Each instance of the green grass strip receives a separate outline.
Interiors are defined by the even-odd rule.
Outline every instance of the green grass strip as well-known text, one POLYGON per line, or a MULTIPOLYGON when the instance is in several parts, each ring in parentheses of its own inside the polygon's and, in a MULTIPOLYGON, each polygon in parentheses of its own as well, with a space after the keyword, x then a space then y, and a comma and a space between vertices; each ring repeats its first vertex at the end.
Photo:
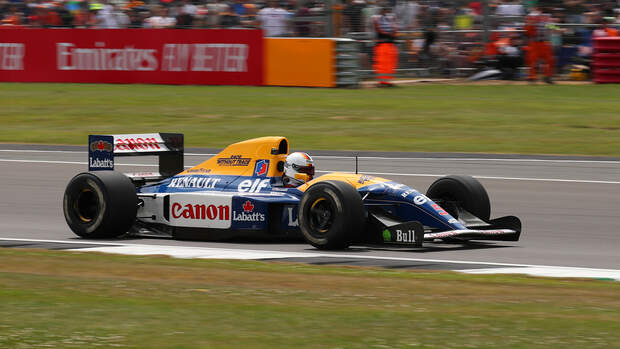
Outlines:
POLYGON ((0 348, 40 347, 69 348, 339 348, 547 348, 551 347, 600 348, 618 347, 620 340, 620 283, 599 280, 557 279, 499 275, 471 275, 433 271, 401 271, 371 268, 315 266, 296 264, 216 260, 186 260, 155 256, 127 256, 53 251, 0 249, 0 348))
POLYGON ((294 149, 327 149, 551 154, 571 154, 620 156, 620 87, 616 85, 592 85, 536 86, 426 85, 387 89, 364 89, 358 90, 258 87, 170 86, 158 85, 33 84, 3 83, 0 87, 0 142, 63 144, 85 144, 88 134, 138 133, 159 131, 185 133, 187 147, 223 147, 233 142, 259 136, 272 135, 288 136, 294 149))

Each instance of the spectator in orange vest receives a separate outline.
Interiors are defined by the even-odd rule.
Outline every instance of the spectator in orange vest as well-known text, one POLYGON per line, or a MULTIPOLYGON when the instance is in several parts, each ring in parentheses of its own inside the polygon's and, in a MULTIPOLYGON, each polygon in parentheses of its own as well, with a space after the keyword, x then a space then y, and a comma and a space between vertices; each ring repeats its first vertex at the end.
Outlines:
POLYGON ((539 8, 535 8, 532 12, 529 13, 526 19, 525 33, 528 38, 527 62, 529 66, 529 81, 535 81, 537 77, 537 65, 541 60, 545 63, 544 74, 545 76, 544 81, 550 84, 554 83, 551 79, 553 75, 554 63, 554 58, 552 53, 552 49, 549 38, 550 33, 548 28, 550 20, 548 15, 542 13, 539 8))
POLYGON ((380 14, 373 18, 373 26, 377 34, 377 42, 374 49, 374 65, 373 67, 379 83, 379 87, 390 87, 394 86, 392 82, 398 59, 398 51, 394 42, 397 32, 397 28, 395 18, 388 8, 385 7, 381 9, 380 14))

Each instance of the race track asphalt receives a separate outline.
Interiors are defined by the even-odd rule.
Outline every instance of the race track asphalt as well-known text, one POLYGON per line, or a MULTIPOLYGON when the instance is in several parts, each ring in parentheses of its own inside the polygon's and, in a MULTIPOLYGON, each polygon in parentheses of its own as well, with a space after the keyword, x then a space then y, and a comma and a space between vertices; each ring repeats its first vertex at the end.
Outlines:
MULTIPOLYGON (((616 269, 620 269, 620 158, 540 157, 459 154, 394 153, 360 153, 359 166, 360 172, 388 178, 406 184, 424 192, 433 181, 443 174, 468 174, 477 177, 487 189, 492 203, 492 216, 515 215, 521 218, 524 227, 520 242, 493 242, 470 245, 430 243, 424 249, 356 246, 346 252, 353 255, 459 261, 468 261, 616 269)), ((66 184, 73 175, 86 170, 86 153, 83 147, 21 145, 0 145, 0 238, 79 241, 66 225, 62 211, 62 197, 66 184)), ((181 241, 162 239, 133 239, 122 241, 126 243, 298 252, 312 252, 317 250, 304 243, 240 243, 181 241)), ((355 160, 350 157, 341 157, 354 153, 314 151, 317 168, 323 171, 355 171, 355 160)), ((154 158, 117 158, 117 168, 122 171, 154 171, 154 158), (136 164, 128 167, 120 164, 136 164)), ((187 149, 185 165, 193 165, 203 160, 215 150, 206 149, 187 149)))

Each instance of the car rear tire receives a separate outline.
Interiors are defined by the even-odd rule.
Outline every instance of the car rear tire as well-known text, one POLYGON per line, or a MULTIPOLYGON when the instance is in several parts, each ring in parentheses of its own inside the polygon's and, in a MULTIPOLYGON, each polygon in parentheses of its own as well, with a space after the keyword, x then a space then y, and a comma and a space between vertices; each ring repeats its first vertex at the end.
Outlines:
POLYGON ((66 222, 76 235, 86 238, 114 238, 124 234, 129 230, 135 221, 137 210, 137 199, 136 190, 130 179, 121 173, 113 171, 98 171, 81 173, 72 178, 66 188, 63 201, 63 209, 66 222))
POLYGON ((357 234, 361 235, 363 233, 365 218, 362 200, 356 189, 348 183, 340 181, 322 181, 309 187, 301 198, 299 209, 299 226, 306 241, 316 248, 328 250, 343 249, 349 246, 357 234))
POLYGON ((453 217, 458 218, 458 212, 454 204, 458 205, 484 221, 490 220, 490 201, 487 192, 480 182, 471 176, 454 175, 450 175, 438 179, 429 187, 426 196, 435 201, 439 201, 442 208, 449 212, 453 217))

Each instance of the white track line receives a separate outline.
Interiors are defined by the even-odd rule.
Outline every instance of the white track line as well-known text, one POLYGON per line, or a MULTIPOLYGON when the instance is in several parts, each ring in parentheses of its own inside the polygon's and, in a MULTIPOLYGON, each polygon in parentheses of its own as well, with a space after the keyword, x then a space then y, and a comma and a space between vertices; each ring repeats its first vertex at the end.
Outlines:
MULTIPOLYGON (((558 159, 532 159, 526 158, 522 159, 516 158, 481 158, 471 157, 473 158, 447 157, 395 157, 363 156, 358 156, 358 159, 379 160, 405 160, 428 161, 485 161, 508 162, 520 162, 575 163, 589 163, 612 164, 616 165, 620 163, 620 161, 614 160, 580 160, 558 159)), ((78 154, 85 154, 88 152, 82 151, 45 150, 31 150, 9 149, 0 149, 0 152, 27 153, 55 153, 78 154)), ((338 156, 316 155, 312 158, 322 159, 355 159, 355 156, 338 156)), ((185 153, 184 156, 212 156, 217 155, 217 153, 185 153)))
MULTIPOLYGON (((476 175, 472 177, 483 179, 504 180, 521 181, 532 181, 555 182, 577 183, 598 184, 620 184, 620 181, 605 181, 589 180, 567 179, 545 178, 506 177, 496 176, 486 176, 476 175)), ((34 163, 66 164, 87 165, 87 162, 64 161, 46 160, 7 159, 0 159, 0 162, 34 163)), ((427 174, 405 173, 375 172, 368 172, 364 171, 363 174, 386 176, 399 176, 422 177, 441 177, 446 175, 444 174, 427 174)), ((116 163, 114 164, 118 166, 131 166, 152 167, 156 167, 159 165, 151 164, 138 164, 116 163)), ((327 171, 315 171, 318 173, 323 173, 334 172, 336 171, 325 170, 327 171)), ((185 166, 185 168, 189 168, 193 166, 185 166)), ((345 171, 337 171, 340 172, 347 172, 345 171)))
POLYGON ((484 265, 493 266, 493 268, 471 269, 464 267, 454 271, 473 274, 525 274, 537 276, 564 277, 604 278, 620 281, 620 270, 610 269, 538 265, 469 261, 413 258, 374 256, 364 256, 359 254, 314 252, 295 252, 264 250, 220 248, 189 246, 155 245, 85 241, 75 241, 5 238, 0 238, 0 240, 48 243, 58 243, 78 245, 104 245, 99 247, 76 248, 67 250, 79 252, 96 252, 135 255, 167 255, 177 258, 226 259, 254 260, 280 258, 302 258, 319 257, 346 258, 372 260, 388 260, 410 262, 426 262, 471 265, 484 265))

